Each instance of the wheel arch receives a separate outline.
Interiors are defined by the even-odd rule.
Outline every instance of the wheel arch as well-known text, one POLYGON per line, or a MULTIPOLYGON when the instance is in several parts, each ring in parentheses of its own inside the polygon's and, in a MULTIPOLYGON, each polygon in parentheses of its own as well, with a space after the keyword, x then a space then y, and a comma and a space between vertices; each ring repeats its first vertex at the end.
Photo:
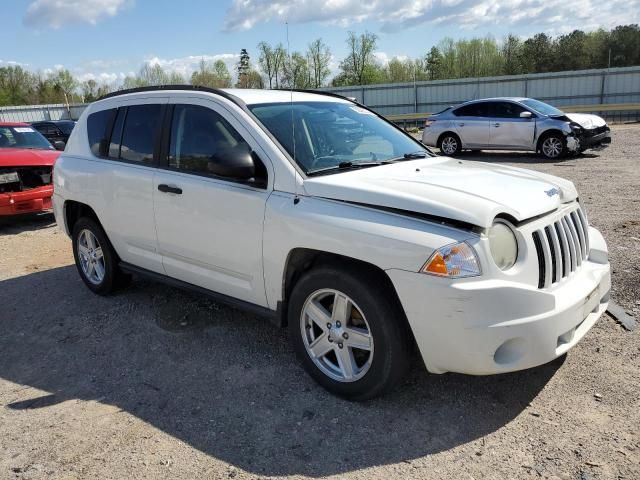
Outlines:
POLYGON ((542 147, 542 143, 549 135, 556 134, 562 138, 566 137, 566 133, 557 128, 550 128, 545 130, 539 134, 538 139, 536 145, 536 152, 540 152, 542 147))
POLYGON ((75 223, 81 218, 85 217, 90 218, 97 222, 104 231, 104 229, 95 211, 88 205, 84 203, 72 200, 66 200, 64 203, 64 214, 65 228, 68 235, 72 235, 75 223))
POLYGON ((456 137, 459 141, 462 148, 462 141, 460 135, 455 132, 456 131, 450 130, 446 130, 440 134, 437 140, 436 145, 440 150, 441 146, 441 143, 443 139, 446 135, 452 135, 456 137))
POLYGON ((282 282, 282 299, 278 307, 281 326, 285 327, 288 323, 287 315, 288 303, 291 293, 297 281, 308 271, 314 268, 325 266, 362 272, 368 278, 374 279, 389 292, 391 299, 410 335, 411 341, 416 345, 414 336, 409 324, 403 307, 393 282, 385 271, 377 265, 344 255, 318 250, 306 248, 294 248, 289 253, 286 260, 282 282))

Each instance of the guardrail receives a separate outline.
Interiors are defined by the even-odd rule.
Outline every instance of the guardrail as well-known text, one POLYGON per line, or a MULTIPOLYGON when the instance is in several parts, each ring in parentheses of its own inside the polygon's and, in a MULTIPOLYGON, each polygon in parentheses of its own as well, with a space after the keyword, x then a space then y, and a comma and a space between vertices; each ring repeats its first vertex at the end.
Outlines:
MULTIPOLYGON (((640 120, 640 104, 627 104, 606 104, 574 105, 562 106, 556 107, 567 113, 598 113, 605 114, 609 121, 624 120, 640 120), (636 115, 632 115, 635 111, 636 115)), ((414 124, 414 126, 422 126, 426 120, 432 113, 414 113, 390 115, 385 115, 385 118, 406 128, 409 125, 414 124)))

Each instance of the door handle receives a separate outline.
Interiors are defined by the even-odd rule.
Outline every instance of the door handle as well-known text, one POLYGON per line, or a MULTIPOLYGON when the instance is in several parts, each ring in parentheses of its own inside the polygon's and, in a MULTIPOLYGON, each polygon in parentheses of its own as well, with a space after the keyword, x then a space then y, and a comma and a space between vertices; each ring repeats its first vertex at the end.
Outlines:
POLYGON ((500 123, 496 123, 495 122, 494 127, 500 127, 501 124, 500 123))
POLYGON ((457 124, 461 127, 462 127, 466 124, 462 123, 457 124))
POLYGON ((182 189, 178 187, 168 185, 164 184, 159 184, 158 187, 159 192, 168 193, 178 194, 178 195, 182 194, 182 189))

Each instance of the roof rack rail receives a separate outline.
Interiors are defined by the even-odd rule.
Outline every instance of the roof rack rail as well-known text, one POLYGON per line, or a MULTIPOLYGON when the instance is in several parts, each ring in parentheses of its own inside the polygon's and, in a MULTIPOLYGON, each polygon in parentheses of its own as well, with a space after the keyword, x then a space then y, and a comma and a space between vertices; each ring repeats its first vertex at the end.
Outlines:
POLYGON ((199 91, 216 94, 232 100, 237 103, 238 99, 234 96, 220 89, 216 89, 202 86, 187 84, 174 84, 170 85, 148 86, 120 90, 109 93, 98 98, 98 101, 123 95, 134 93, 150 92, 168 90, 199 91))

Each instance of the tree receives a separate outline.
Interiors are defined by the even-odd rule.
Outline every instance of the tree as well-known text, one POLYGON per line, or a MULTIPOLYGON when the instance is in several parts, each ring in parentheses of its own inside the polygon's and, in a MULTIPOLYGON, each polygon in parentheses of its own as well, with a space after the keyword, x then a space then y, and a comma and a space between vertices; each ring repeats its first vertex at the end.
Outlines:
POLYGON ((416 79, 416 67, 413 61, 409 59, 401 60, 394 56, 389 62, 385 68, 387 77, 386 81, 391 83, 412 82, 416 79))
POLYGON ((69 71, 65 69, 59 69, 53 77, 53 81, 56 88, 63 94, 65 103, 68 104, 73 101, 72 97, 74 92, 78 86, 78 83, 69 71))
POLYGON ((520 38, 510 33, 505 39, 502 45, 501 51, 504 62, 503 73, 507 75, 514 75, 522 72, 521 56, 522 44, 520 38))
POLYGON ((225 63, 221 60, 216 60, 212 65, 202 60, 200 63, 199 69, 192 74, 191 79, 191 84, 213 88, 227 88, 231 87, 231 76, 225 63))
POLYGON ((434 45, 426 56, 426 67, 428 74, 430 80, 434 80, 442 78, 442 67, 443 59, 442 55, 437 47, 434 45))
POLYGON ((81 83, 82 97, 82 102, 93 102, 97 97, 98 84, 94 79, 90 79, 85 81, 81 83))
POLYGON ((287 59, 284 77, 283 78, 283 86, 290 88, 297 88, 304 89, 310 86, 309 66, 305 57, 300 52, 294 52, 289 60, 287 59))
POLYGON ((375 82, 370 81, 377 76, 376 62, 373 54, 377 44, 377 37, 374 33, 366 32, 358 36, 353 32, 349 32, 346 42, 348 47, 349 52, 346 58, 340 64, 340 68, 346 81, 354 85, 362 85, 375 82))
POLYGON ((331 60, 331 53, 328 46, 323 43, 322 39, 318 38, 309 44, 307 52, 307 58, 309 73, 309 86, 312 88, 318 88, 324 85, 330 73, 329 65, 331 60))
POLYGON ((240 88, 249 88, 245 86, 248 82, 247 76, 250 70, 250 57, 246 49, 241 49, 239 62, 237 64, 237 69, 238 79, 237 86, 240 88))
POLYGON ((554 55, 552 39, 544 33, 539 33, 524 42, 521 52, 521 63, 527 67, 527 73, 538 73, 552 71, 551 63, 554 55))
POLYGON ((268 80, 269 85, 269 89, 273 89, 273 82, 275 75, 275 53, 273 48, 268 43, 263 41, 258 44, 259 59, 258 61, 260 66, 262 70, 266 75, 268 80))

